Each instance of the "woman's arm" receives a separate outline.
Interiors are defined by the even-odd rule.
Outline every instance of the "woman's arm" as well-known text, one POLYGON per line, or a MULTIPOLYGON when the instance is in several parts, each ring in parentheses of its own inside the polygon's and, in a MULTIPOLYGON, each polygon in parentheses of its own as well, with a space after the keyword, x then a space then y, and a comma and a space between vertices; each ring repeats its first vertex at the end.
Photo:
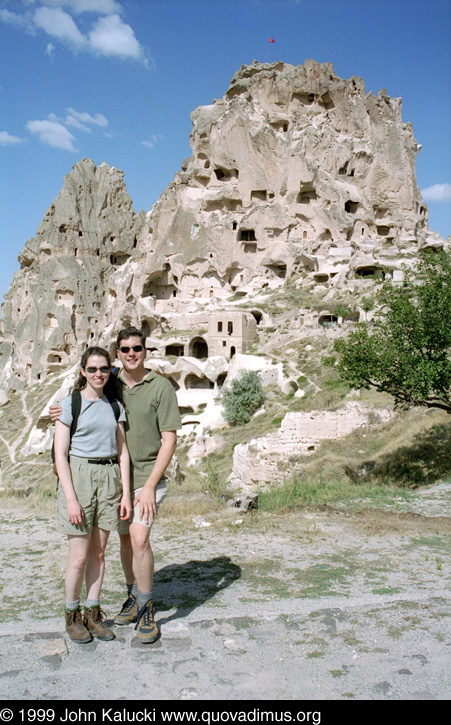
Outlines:
POLYGON ((77 498, 73 485, 71 473, 68 459, 68 455, 70 443, 70 427, 58 420, 55 422, 55 436, 54 440, 55 464, 58 472, 58 476, 66 498, 69 522, 76 525, 82 524, 84 513, 82 508, 77 498))
POLYGON ((130 460, 128 450, 126 445, 124 425, 121 421, 117 424, 116 438, 117 442, 118 458, 121 474, 122 488, 123 492, 120 507, 120 518, 126 520, 130 518, 132 509, 131 505, 130 482, 130 460))

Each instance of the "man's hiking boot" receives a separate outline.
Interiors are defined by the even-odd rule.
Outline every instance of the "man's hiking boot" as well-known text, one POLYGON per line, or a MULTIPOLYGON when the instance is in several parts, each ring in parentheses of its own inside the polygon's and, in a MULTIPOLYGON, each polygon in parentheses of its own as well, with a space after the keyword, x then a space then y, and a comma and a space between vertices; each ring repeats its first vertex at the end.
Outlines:
POLYGON ((137 631, 137 638, 141 643, 146 644, 155 642, 160 637, 160 631, 154 619, 153 603, 150 600, 146 605, 139 610, 137 620, 135 627, 137 631))
POLYGON ((136 622, 138 613, 138 605, 137 598, 130 594, 124 603, 122 607, 121 612, 117 614, 114 618, 114 624, 119 625, 127 625, 136 622))
POLYGON ((116 637, 113 631, 102 622, 106 615, 99 606, 95 606, 84 610, 84 622, 85 626, 91 634, 99 640, 108 641, 115 639, 116 637))
POLYGON ((75 611, 70 611, 66 610, 65 614, 66 624, 66 632, 72 641, 81 644, 90 642, 93 638, 91 634, 85 626, 84 623, 82 613, 80 607, 75 611))

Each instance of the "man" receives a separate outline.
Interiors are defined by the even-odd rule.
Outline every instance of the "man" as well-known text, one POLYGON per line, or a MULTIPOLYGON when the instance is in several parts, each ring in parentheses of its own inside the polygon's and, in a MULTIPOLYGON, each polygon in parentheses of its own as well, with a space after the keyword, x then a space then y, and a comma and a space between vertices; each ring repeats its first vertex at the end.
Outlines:
POLYGON ((143 644, 157 641, 160 633, 154 618, 152 591, 154 568, 154 559, 150 541, 150 530, 161 502, 167 494, 164 474, 175 451, 177 440, 176 431, 182 426, 174 389, 170 381, 158 374, 145 368, 145 339, 142 333, 133 326, 120 331, 117 338, 117 352, 122 368, 115 381, 117 398, 124 404, 127 416, 125 429, 127 446, 131 463, 130 482, 133 510, 129 521, 122 521, 120 526, 121 560, 129 596, 114 621, 119 625, 134 623, 138 638, 143 644))

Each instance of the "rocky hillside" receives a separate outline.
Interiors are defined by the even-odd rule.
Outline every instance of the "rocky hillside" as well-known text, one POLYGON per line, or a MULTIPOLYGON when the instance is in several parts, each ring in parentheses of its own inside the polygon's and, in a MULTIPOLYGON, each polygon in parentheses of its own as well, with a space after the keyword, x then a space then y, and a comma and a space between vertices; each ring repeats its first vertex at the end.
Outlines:
MULTIPOLYGON (((149 213, 136 215, 119 170, 84 159, 66 177, 61 192, 49 208, 34 238, 28 241, 19 257, 21 268, 15 276, 2 308, 1 351, 1 389, 20 389, 76 362, 85 346, 95 339, 110 346, 119 327, 131 322, 145 328, 150 338, 159 338, 162 332, 191 328, 190 320, 170 320, 174 313, 222 311, 235 293, 250 300, 255 292, 282 286, 285 281, 302 275, 299 286, 324 285, 333 290, 355 287, 361 278, 373 277, 379 272, 400 277, 402 263, 411 264, 420 246, 441 243, 428 229, 426 208, 415 180, 415 161, 419 148, 410 125, 401 119, 401 99, 389 98, 384 91, 366 94, 361 78, 339 79, 330 63, 320 64, 308 59, 302 67, 280 63, 243 66, 235 75, 224 97, 192 112, 191 154, 149 213)), ((185 340, 174 339, 172 353, 205 357, 207 338, 201 333, 198 347, 189 346, 194 337, 188 332, 185 340)), ((225 357, 244 351, 249 341, 226 347, 225 357)), ((149 341, 149 349, 161 350, 161 343, 149 341)), ((316 324, 301 307, 306 323, 316 324)))

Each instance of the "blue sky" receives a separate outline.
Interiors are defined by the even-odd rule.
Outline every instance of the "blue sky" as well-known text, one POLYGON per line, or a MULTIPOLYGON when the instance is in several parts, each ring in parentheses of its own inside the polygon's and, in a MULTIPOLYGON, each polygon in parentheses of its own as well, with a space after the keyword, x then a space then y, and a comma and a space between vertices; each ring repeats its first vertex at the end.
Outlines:
POLYGON ((386 88, 389 95, 403 98, 403 120, 413 123, 415 137, 422 146, 417 163, 417 180, 429 208, 431 229, 445 236, 451 233, 451 0, 0 0, 0 241, 2 257, 0 272, 0 301, 19 266, 16 258, 27 240, 32 237, 75 162, 84 157, 122 169, 136 211, 150 209, 190 152, 191 110, 223 96, 235 71, 243 64, 281 60, 298 66, 310 57, 319 62, 331 62, 337 74, 345 79, 355 75, 363 78, 367 92, 386 88))

